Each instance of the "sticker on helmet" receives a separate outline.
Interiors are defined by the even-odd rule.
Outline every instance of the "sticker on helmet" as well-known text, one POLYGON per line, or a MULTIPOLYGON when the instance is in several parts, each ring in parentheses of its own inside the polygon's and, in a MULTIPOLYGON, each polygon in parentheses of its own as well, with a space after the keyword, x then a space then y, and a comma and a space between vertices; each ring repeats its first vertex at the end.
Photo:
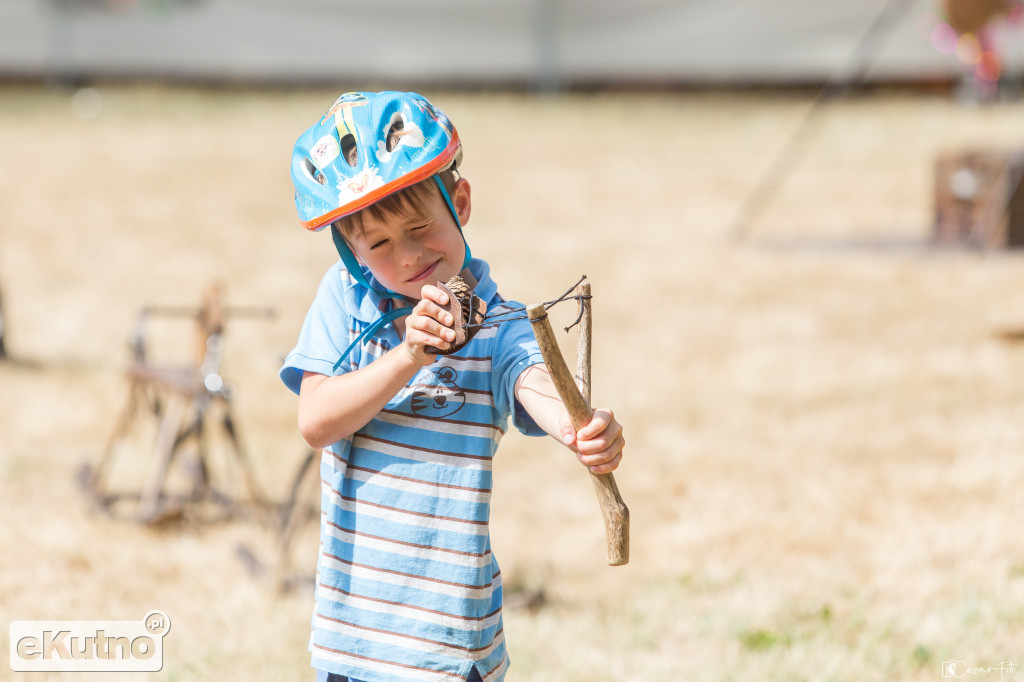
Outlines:
POLYGON ((383 185, 383 180, 378 173, 376 168, 371 168, 360 173, 348 179, 344 179, 338 183, 339 194, 338 197, 339 205, 344 205, 350 201, 358 198, 366 193, 383 185))
POLYGON ((415 99, 414 102, 421 112, 425 114, 441 125, 450 138, 453 133, 453 127, 449 119, 443 112, 428 101, 424 99, 415 99))
POLYGON ((353 107, 366 105, 368 102, 366 94, 355 92, 341 94, 320 120, 321 125, 330 118, 334 116, 339 110, 352 108, 353 107))
POLYGON ((381 163, 386 163, 390 160, 393 153, 401 147, 411 147, 418 148, 424 146, 425 140, 423 132, 414 122, 408 120, 400 113, 395 113, 383 131, 386 136, 396 122, 401 121, 403 125, 400 132, 396 134, 397 142, 390 152, 386 140, 378 141, 376 154, 377 160, 381 163))
POLYGON ((319 139, 310 151, 310 158, 314 165, 321 171, 336 158, 340 155, 340 146, 338 140, 332 135, 328 134, 319 139))

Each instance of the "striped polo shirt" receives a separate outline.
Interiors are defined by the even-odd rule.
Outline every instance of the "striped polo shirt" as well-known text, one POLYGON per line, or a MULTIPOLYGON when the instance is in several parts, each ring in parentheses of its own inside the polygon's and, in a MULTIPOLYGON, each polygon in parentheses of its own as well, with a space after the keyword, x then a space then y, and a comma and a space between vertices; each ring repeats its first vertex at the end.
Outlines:
MULTIPOLYGON (((493 456, 509 420, 527 435, 544 434, 526 413, 516 407, 512 389, 522 370, 542 360, 528 321, 521 319, 483 327, 465 347, 424 367, 363 429, 323 450, 321 462, 322 512, 315 606, 310 647, 314 667, 369 682, 464 680, 475 667, 485 682, 502 680, 508 667, 501 616, 501 573, 490 547, 489 518, 493 456)), ((296 393, 304 370, 331 376, 362 368, 401 342, 391 324, 354 350, 338 370, 332 368, 343 351, 387 306, 374 293, 357 283, 339 261, 324 277, 294 350, 286 358, 280 377, 296 393)), ((475 293, 488 302, 489 314, 522 306, 501 300, 486 263, 475 259, 469 267, 479 282, 475 293)))

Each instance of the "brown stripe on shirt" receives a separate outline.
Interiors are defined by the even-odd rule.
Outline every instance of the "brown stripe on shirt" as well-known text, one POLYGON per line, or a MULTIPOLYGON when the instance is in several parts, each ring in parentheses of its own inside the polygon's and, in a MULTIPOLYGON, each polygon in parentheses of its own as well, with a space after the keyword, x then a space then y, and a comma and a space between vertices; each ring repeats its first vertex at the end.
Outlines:
POLYGON ((402 577, 414 579, 461 588, 477 590, 484 590, 492 587, 493 581, 482 585, 467 584, 430 577, 422 576, 398 571, 391 569, 376 567, 370 565, 357 563, 347 559, 342 558, 324 551, 321 555, 356 568, 360 568, 376 572, 385 573, 402 577))
POLYGON ((491 460, 491 455, 474 455, 457 453, 401 443, 359 433, 356 437, 365 439, 370 441, 412 450, 453 457, 480 460, 491 460))
POLYGON ((326 651, 332 652, 340 655, 353 657, 358 659, 400 667, 412 670, 417 670, 445 676, 457 680, 463 680, 458 675, 416 666, 371 657, 350 652, 335 649, 314 643, 313 647, 326 651))
POLYGON ((433 417, 408 413, 396 410, 382 409, 379 413, 394 415, 412 419, 423 420, 428 420, 432 422, 439 422, 456 425, 473 427, 488 428, 503 434, 506 432, 499 427, 488 423, 482 423, 437 417, 433 417))
POLYGON ((485 680, 490 676, 494 674, 500 667, 506 663, 507 658, 507 654, 501 658, 498 664, 482 675, 482 679, 485 680))
MULTIPOLYGON (((468 393, 480 395, 492 395, 491 391, 488 389, 473 389, 460 387, 459 390, 464 393, 468 393)), ((430 384, 418 382, 417 383, 413 383, 406 385, 410 388, 431 389, 438 387, 434 384, 430 384)))
POLYGON ((403 476, 395 474, 386 473, 382 471, 352 464, 348 464, 348 469, 362 471, 389 478, 441 488, 454 489, 472 492, 489 493, 491 489, 483 488, 476 488, 451 484, 437 483, 432 481, 403 476))
POLYGON ((496 615, 500 612, 500 608, 482 616, 467 616, 459 615, 401 602, 394 601, 352 593, 335 586, 320 582, 319 586, 332 591, 337 592, 350 597, 362 599, 391 606, 406 608, 450 618, 457 620, 470 621, 483 621, 496 615))
POLYGON ((352 534, 356 536, 410 547, 418 549, 437 551, 462 556, 482 558, 492 553, 489 549, 481 553, 456 550, 437 546, 418 543, 413 543, 371 534, 346 528, 334 522, 325 519, 325 523, 338 529, 343 532, 352 534))
POLYGON ((342 499, 348 501, 363 504, 390 511, 426 518, 432 518, 441 520, 483 526, 489 525, 487 520, 477 520, 463 519, 456 517, 442 516, 432 513, 418 512, 373 502, 344 495, 339 491, 332 488, 332 492, 342 499))
MULTIPOLYGON (((355 628, 361 630, 415 640, 445 648, 457 649, 469 653, 477 653, 485 650, 493 646, 493 641, 488 645, 481 647, 471 648, 438 640, 400 633, 383 629, 364 626, 329 616, 318 614, 319 618, 355 628)), ((494 634, 493 639, 497 639, 503 632, 503 628, 499 628, 494 634)))

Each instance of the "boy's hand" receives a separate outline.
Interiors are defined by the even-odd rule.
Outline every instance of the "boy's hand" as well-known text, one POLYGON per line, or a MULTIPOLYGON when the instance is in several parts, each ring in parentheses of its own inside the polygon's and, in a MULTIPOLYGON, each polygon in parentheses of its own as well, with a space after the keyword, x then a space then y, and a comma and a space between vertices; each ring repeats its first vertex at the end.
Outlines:
POLYGON ((567 414, 561 418, 560 427, 563 443, 575 451, 580 462, 589 468, 592 473, 603 474, 613 472, 620 464, 624 445, 623 428, 610 409, 600 408, 595 410, 591 421, 577 432, 574 430, 567 414))
POLYGON ((439 357, 425 352, 426 346, 433 346, 443 350, 447 349, 455 338, 455 333, 452 327, 454 320, 453 315, 439 306, 448 304, 448 294, 434 285, 424 285, 421 290, 421 299, 415 306, 405 322, 406 330, 402 345, 415 363, 426 366, 433 363, 439 357))

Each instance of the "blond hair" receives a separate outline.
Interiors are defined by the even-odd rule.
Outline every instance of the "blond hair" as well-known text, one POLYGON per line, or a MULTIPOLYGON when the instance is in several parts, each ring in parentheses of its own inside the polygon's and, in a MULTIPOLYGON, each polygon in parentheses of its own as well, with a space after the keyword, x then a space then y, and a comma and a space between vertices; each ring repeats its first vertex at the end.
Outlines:
MULTIPOLYGON (((431 195, 439 192, 433 176, 385 197, 355 213, 343 217, 331 223, 332 230, 336 230, 341 236, 346 237, 356 234, 362 234, 365 230, 365 219, 366 215, 375 220, 380 221, 395 215, 403 215, 413 212, 423 212, 431 195)), ((453 191, 457 178, 455 170, 450 169, 437 174, 449 194, 453 191)))

